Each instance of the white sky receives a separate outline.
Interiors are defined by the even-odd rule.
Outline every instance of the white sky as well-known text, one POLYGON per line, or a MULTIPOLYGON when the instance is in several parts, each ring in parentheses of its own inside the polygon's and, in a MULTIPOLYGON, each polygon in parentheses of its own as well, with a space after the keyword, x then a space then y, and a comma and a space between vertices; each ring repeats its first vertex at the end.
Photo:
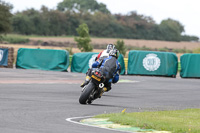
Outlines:
MULTIPOLYGON (((119 13, 126 14, 131 11, 135 11, 139 14, 142 14, 146 16, 151 16, 158 24, 163 20, 169 18, 171 18, 178 21, 183 25, 184 25, 185 30, 185 34, 190 35, 195 35, 199 37, 200 37, 200 1, 198 0, 164 0, 166 1, 160 0, 96 0, 105 4, 106 4, 108 9, 110 10, 112 14, 115 13, 119 13)), ((3 0, 3 1, 11 3, 14 7, 13 12, 25 10, 32 7, 36 9, 40 9, 41 6, 44 5, 51 9, 56 9, 57 4, 64 0, 3 0)))

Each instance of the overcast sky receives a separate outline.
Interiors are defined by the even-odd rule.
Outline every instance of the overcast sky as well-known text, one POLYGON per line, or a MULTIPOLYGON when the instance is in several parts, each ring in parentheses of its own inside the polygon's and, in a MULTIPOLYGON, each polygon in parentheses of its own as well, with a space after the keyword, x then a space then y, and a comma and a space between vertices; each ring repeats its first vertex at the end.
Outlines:
MULTIPOLYGON (((169 18, 171 18, 180 22, 185 28, 185 34, 191 35, 195 35, 199 37, 200 37, 200 0, 147 0, 96 0, 105 4, 106 4, 108 9, 110 10, 112 14, 117 13, 126 14, 131 11, 135 11, 139 14, 142 14, 146 16, 151 16, 156 22, 158 24, 163 20, 169 18)), ((40 9, 41 5, 44 5, 52 9, 56 9, 57 4, 64 0, 3 0, 10 3, 15 7, 12 11, 13 12, 25 10, 28 8, 31 8, 40 9)))

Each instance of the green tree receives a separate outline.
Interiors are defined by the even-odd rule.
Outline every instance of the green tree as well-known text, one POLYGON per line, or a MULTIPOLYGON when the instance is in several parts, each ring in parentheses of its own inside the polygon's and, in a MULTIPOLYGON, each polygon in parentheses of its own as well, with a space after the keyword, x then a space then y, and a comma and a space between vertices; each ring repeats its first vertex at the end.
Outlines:
POLYGON ((162 36, 164 40, 169 41, 181 41, 181 33, 184 32, 184 26, 182 24, 175 20, 169 19, 165 20, 163 20, 159 26, 161 34, 161 36, 162 36))
POLYGON ((66 11, 79 12, 83 13, 81 12, 92 12, 99 11, 105 13, 109 13, 111 12, 107 9, 105 4, 101 3, 100 4, 95 0, 63 0, 63 2, 61 2, 57 5, 57 9, 61 11, 66 11))
MULTIPOLYGON (((30 9, 20 12, 15 13, 12 19, 12 28, 15 33, 25 34, 48 35, 53 35, 57 36, 62 35, 77 36, 76 28, 82 23, 86 23, 90 29, 90 35, 98 37, 121 38, 142 39, 155 40, 178 41, 199 41, 199 37, 193 36, 183 35, 184 30, 184 26, 179 22, 171 19, 163 20, 160 24, 156 24, 153 19, 153 18, 139 14, 133 11, 125 15, 119 14, 112 14, 107 10, 106 5, 101 3, 97 3, 96 0, 65 0, 57 5, 59 10, 49 9, 43 5, 40 10, 30 9)), ((10 27, 2 29, 2 20, 6 19, 4 18, 0 11, 0 33, 5 30, 5 29, 9 31, 10 27)), ((3 24, 9 24, 8 22, 3 24)))
POLYGON ((12 18, 12 23, 14 31, 17 33, 28 35, 32 34, 36 34, 38 33, 37 30, 41 30, 42 29, 38 29, 37 26, 40 26, 40 19, 39 15, 40 15, 39 11, 36 11, 36 10, 32 8, 22 12, 17 12, 12 18))
POLYGON ((124 55, 125 57, 127 49, 125 45, 124 46, 124 41, 122 40, 117 40, 117 41, 115 45, 116 49, 118 49, 120 53, 124 55))
POLYGON ((195 36, 183 35, 180 37, 182 38, 181 41, 193 41, 198 42, 199 41, 199 37, 195 36))
POLYGON ((75 37, 75 40, 77 43, 78 48, 83 52, 83 51, 88 52, 93 50, 93 48, 91 44, 90 45, 91 40, 89 34, 89 29, 87 25, 88 24, 82 23, 84 24, 78 25, 80 26, 76 29, 79 35, 79 37, 75 37))
MULTIPOLYGON (((56 36, 61 35, 65 35, 67 31, 67 28, 70 27, 67 23, 69 22, 70 18, 67 19, 66 15, 64 13, 57 10, 49 10, 47 7, 43 6, 42 6, 40 10, 40 11, 33 9, 29 9, 25 11, 16 13, 12 19, 13 28, 16 33, 24 34, 29 35, 29 34, 44 35, 54 35, 56 36)), ((75 28, 74 29, 75 31, 75 28)))
POLYGON ((10 11, 12 9, 12 5, 11 5, 7 3, 4 3, 6 2, 0 0, 0 34, 5 34, 11 31, 11 19, 12 15, 10 11))
MULTIPOLYGON (((49 18, 45 21, 49 23, 49 28, 48 26, 51 35, 56 35, 54 36, 62 35, 66 34, 66 24, 67 20, 65 14, 57 10, 53 10, 49 11, 49 18)), ((43 17, 45 17, 44 15, 43 17)))
POLYGON ((24 15, 20 13, 17 13, 17 15, 16 13, 12 19, 12 24, 14 32, 17 33, 27 35, 33 34, 34 32, 34 25, 33 23, 28 16, 24 15))
POLYGON ((120 37, 127 38, 144 39, 151 39, 153 34, 152 33, 151 31, 153 31, 155 23, 153 19, 150 17, 146 17, 148 16, 141 15, 134 11, 130 12, 126 15, 116 14, 115 17, 120 24, 125 28, 123 28, 124 30, 120 32, 119 33, 120 37))
POLYGON ((89 23, 90 25, 88 26, 92 27, 90 29, 92 35, 96 36, 100 36, 104 37, 102 36, 112 37, 112 34, 116 33, 112 31, 114 30, 111 26, 111 22, 112 24, 113 17, 109 15, 101 13, 102 12, 97 12, 95 13, 94 13, 92 17, 90 22, 89 23))

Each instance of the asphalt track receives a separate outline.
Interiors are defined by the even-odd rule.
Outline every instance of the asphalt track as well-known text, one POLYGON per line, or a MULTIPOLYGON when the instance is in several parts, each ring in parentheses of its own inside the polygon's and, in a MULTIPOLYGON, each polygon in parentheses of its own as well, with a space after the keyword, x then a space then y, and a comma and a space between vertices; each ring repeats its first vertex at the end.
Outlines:
POLYGON ((131 83, 122 82, 112 86, 112 90, 102 96, 102 98, 95 101, 90 105, 80 105, 78 101, 81 91, 80 84, 83 80, 85 75, 80 73, 60 72, 33 70, 4 69, 0 68, 0 133, 102 133, 100 132, 109 133, 117 132, 119 131, 114 131, 81 125, 66 121, 67 118, 86 116, 91 116, 104 113, 120 112, 125 108, 127 108, 127 112, 144 111, 171 110, 190 108, 200 108, 200 79, 181 79, 180 77, 174 78, 139 76, 120 76, 120 79, 132 81, 131 83))

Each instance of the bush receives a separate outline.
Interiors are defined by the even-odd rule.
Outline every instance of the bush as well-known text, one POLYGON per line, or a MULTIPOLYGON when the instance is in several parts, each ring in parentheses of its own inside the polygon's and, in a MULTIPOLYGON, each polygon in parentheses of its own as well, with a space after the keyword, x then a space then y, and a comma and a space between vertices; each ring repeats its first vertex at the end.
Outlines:
POLYGON ((73 55, 74 54, 72 50, 72 47, 68 48, 65 49, 70 53, 68 54, 73 55))
POLYGON ((192 50, 184 49, 173 49, 172 52, 177 53, 192 53, 193 51, 192 50))
POLYGON ((158 51, 164 52, 168 52, 169 50, 169 48, 165 47, 163 48, 158 48, 158 51))
POLYGON ((118 49, 120 53, 124 55, 125 56, 127 49, 125 45, 124 46, 124 41, 122 40, 118 40, 115 45, 116 49, 118 49))
POLYGON ((75 37, 74 39, 77 43, 78 48, 82 51, 80 52, 88 52, 93 50, 93 48, 91 44, 90 43, 91 41, 89 33, 89 29, 87 25, 88 24, 82 23, 84 24, 78 25, 80 26, 76 29, 79 35, 79 37, 75 37))

